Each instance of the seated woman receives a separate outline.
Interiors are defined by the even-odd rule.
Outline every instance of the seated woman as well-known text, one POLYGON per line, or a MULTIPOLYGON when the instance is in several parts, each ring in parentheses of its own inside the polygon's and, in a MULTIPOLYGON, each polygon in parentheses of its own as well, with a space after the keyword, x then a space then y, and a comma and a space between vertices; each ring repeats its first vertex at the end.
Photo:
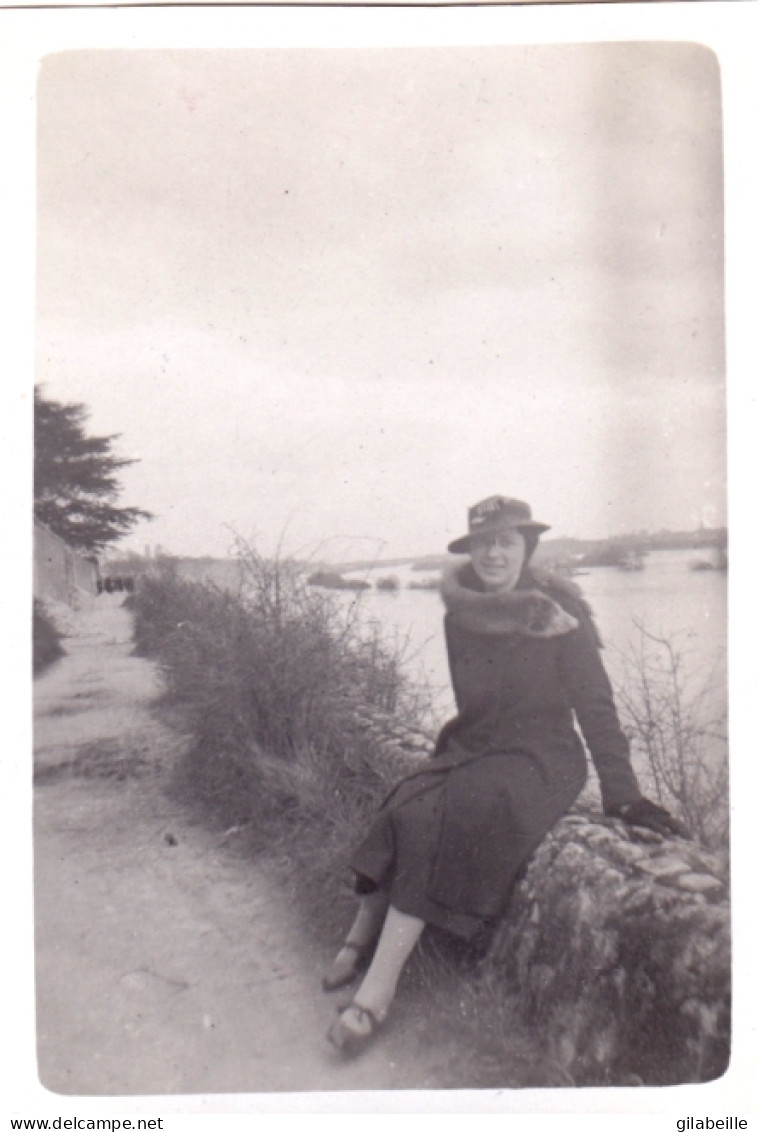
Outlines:
POLYGON ((394 787, 352 859, 360 905, 354 922, 323 983, 325 991, 345 986, 371 961, 360 987, 329 1029, 328 1039, 344 1053, 356 1053, 369 1043, 388 1012, 401 970, 427 923, 469 940, 504 913, 516 875, 544 837, 580 794, 587 777, 585 750, 573 724, 576 718, 597 769, 605 812, 664 833, 687 834, 668 812, 642 797, 630 763, 628 742, 620 726, 590 612, 574 585, 554 578, 538 580, 529 565, 539 537, 549 527, 533 520, 527 503, 494 495, 469 509, 469 533, 450 544, 449 551, 470 556, 464 564, 443 575, 446 642, 458 714, 441 729, 432 757, 394 787))

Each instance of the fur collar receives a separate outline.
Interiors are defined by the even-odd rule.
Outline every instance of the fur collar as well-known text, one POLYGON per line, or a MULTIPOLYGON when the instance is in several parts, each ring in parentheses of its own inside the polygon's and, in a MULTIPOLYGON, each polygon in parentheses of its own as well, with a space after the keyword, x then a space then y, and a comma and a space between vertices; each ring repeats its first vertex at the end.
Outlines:
POLYGON ((452 621, 463 628, 476 633, 498 635, 512 632, 534 637, 551 637, 564 634, 578 627, 578 621, 542 590, 535 588, 519 588, 509 591, 496 593, 484 591, 470 563, 460 566, 455 564, 443 569, 441 590, 443 602, 452 621))

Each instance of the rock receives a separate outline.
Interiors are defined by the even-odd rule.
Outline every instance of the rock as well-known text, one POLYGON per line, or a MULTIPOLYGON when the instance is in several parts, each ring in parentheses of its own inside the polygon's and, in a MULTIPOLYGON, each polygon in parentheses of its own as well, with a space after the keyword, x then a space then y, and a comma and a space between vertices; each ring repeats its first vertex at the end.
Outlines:
POLYGON ((675 1084, 713 1079, 725 1070, 729 1058, 730 1030, 729 992, 730 972, 729 917, 725 886, 710 873, 694 873, 680 842, 657 839, 644 846, 628 844, 601 819, 573 814, 561 820, 534 855, 524 877, 514 891, 509 912, 497 928, 484 966, 500 971, 502 984, 537 1029, 547 1048, 577 1084, 598 1084, 631 1079, 649 1084, 675 1084))
POLYGON ((723 889, 723 883, 715 877, 707 874, 688 873, 679 877, 677 882, 680 888, 695 893, 711 893, 723 889))
POLYGON ((678 857, 667 858, 664 856, 655 858, 639 859, 635 862, 635 867, 640 870, 660 879, 678 876, 689 871, 689 864, 678 857))

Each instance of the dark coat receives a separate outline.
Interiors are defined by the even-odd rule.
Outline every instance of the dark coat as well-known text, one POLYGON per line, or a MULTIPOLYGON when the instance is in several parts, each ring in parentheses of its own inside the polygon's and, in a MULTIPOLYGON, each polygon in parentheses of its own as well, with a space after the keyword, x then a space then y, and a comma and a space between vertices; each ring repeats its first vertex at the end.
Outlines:
MULTIPOLYGON (((629 759, 628 743, 618 722, 610 685, 599 655, 597 636, 585 603, 561 587, 543 586, 543 590, 578 621, 578 628, 556 637, 536 637, 517 632, 487 635, 462 629, 448 613, 444 621, 457 714, 441 731, 431 760, 401 781, 385 801, 377 821, 353 859, 353 867, 363 877, 389 888, 391 901, 402 910, 468 937, 481 922, 501 915, 521 867, 557 820, 570 808, 586 781, 586 755, 573 721, 575 716, 597 769, 606 810, 641 797, 629 759)), ((536 588, 529 575, 519 585, 536 588)))

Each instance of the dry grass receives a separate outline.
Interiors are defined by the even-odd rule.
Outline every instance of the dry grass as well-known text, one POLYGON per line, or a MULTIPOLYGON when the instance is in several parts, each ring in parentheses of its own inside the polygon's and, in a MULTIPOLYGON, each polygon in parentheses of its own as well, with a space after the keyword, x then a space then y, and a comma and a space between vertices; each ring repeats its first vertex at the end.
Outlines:
POLYGON ((138 593, 129 603, 134 610, 137 651, 160 661, 169 700, 181 703, 195 739, 180 769, 178 783, 186 800, 203 808, 235 841, 276 860, 305 916, 317 915, 318 907, 331 909, 317 930, 326 938, 341 930, 352 903, 347 862, 382 797, 408 764, 385 750, 356 723, 364 711, 377 711, 415 723, 416 694, 404 679, 398 650, 373 632, 364 636, 353 617, 328 594, 308 586, 299 570, 287 562, 266 562, 248 547, 242 547, 243 585, 238 593, 183 579, 169 567, 143 579, 138 593))

